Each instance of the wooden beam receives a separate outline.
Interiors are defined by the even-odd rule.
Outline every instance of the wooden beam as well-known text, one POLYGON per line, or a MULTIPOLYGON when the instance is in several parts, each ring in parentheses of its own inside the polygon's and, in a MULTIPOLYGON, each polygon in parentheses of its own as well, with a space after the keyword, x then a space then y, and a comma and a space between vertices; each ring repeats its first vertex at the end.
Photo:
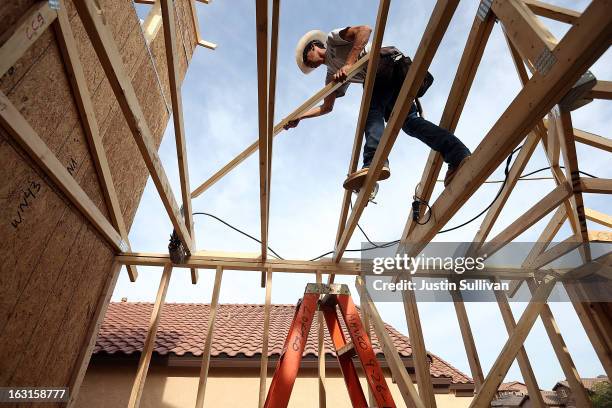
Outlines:
POLYGON ((594 230, 589 230, 588 233, 588 238, 590 242, 597 242, 608 243, 612 242, 612 232, 608 231, 594 230))
POLYGON ((453 302, 462 338, 469 364, 475 387, 474 392, 477 394, 484 381, 484 376, 478 354, 463 298, 460 291, 449 291, 453 300, 453 302))
POLYGON ((530 65, 543 74, 545 74, 550 67, 542 62, 548 61, 550 53, 558 43, 555 38, 550 32, 527 6, 522 0, 497 0, 492 3, 492 10, 502 24, 504 31, 523 58, 527 60, 530 65))
POLYGON ((29 48, 47 29, 57 16, 57 11, 50 9, 48 1, 34 3, 23 16, 0 37, 0 77, 4 75, 25 53, 29 48))
MULTIPOLYGON (((385 30, 389 7, 390 5, 390 0, 380 0, 379 3, 375 28, 370 50, 369 54, 372 56, 368 63, 361 102, 354 139, 353 147, 347 175, 356 171, 358 165, 366 122, 373 93, 377 70, 380 57, 380 50, 385 30)), ((335 243, 337 244, 344 230, 351 200, 352 191, 345 189, 343 199, 335 243)))
MULTIPOLYGON (((522 377, 526 384, 528 390, 528 394, 531 402, 534 406, 543 408, 547 406, 544 402, 534 373, 525 348, 521 345, 517 353, 516 358, 522 377)), ((510 336, 516 328, 516 322, 507 298, 503 291, 494 291, 495 296, 508 334, 510 336)), ((491 282, 499 283, 499 279, 491 279, 491 282)))
MULTIPOLYGON (((195 189, 192 193, 192 198, 196 198, 222 178, 251 155, 259 149, 259 141, 256 140, 244 150, 207 180, 195 189)), ((343 85, 343 82, 331 82, 316 93, 276 125, 273 130, 273 137, 282 132, 284 126, 294 118, 300 115, 309 109, 313 107, 327 96, 343 85)), ((347 74, 347 80, 353 77, 369 60, 369 55, 365 55, 354 64, 347 74)))
POLYGON ((217 267, 215 275, 214 284, 211 297, 210 307, 206 337, 204 348, 196 400, 196 408, 203 408, 205 399, 205 393, 208 376, 211 350, 214 332, 214 327, 218 306, 221 283, 222 279, 223 269, 222 267, 217 267))
POLYGON ((561 7, 536 0, 523 0, 524 3, 536 14, 543 17, 570 24, 575 24, 581 15, 581 13, 567 8, 561 7))
MULTIPOLYGON (((581 187, 580 182, 581 178, 579 172, 577 154, 575 144, 573 137, 574 133, 570 111, 559 106, 558 111, 559 115, 557 119, 558 127, 558 135, 563 155, 566 177, 567 180, 571 182, 573 192, 571 199, 573 215, 578 221, 577 225, 579 229, 576 235, 584 244, 589 242, 581 187)), ((583 247, 587 258, 590 258, 590 250, 588 244, 583 247)))
POLYGON ((496 200, 495 200, 485 216, 475 237, 468 253, 477 253, 486 239, 508 199, 533 153, 540 139, 538 132, 534 130, 529 135, 523 145, 507 176, 503 187, 496 200))
POLYGON ((366 205, 384 164, 391 150, 417 94, 419 87, 422 82, 458 4, 458 0, 438 0, 429 21, 417 50, 413 61, 404 81, 391 114, 384 131, 368 172, 344 231, 335 248, 334 261, 338 263, 341 259, 366 205))
POLYGON ((586 219, 597 223, 607 227, 612 228, 612 216, 589 208, 585 208, 585 215, 586 219))
MULTIPOLYGON (((572 395, 575 399, 577 406, 586 407, 590 407, 591 403, 590 399, 582 382, 579 374, 574 364, 565 342, 556 323, 555 319, 549 306, 546 303, 539 314, 551 343, 556 356, 559 362, 570 387, 572 395)), ((536 282, 528 278, 527 283, 529 289, 532 294, 536 292, 537 288, 536 282)))
POLYGON ((568 182, 557 187, 544 197, 490 241, 483 245, 480 251, 481 254, 485 254, 489 257, 502 248, 508 243, 525 231, 557 207, 567 198, 571 195, 571 187, 568 182))
POLYGON ((257 61, 258 107, 258 115, 259 137, 258 141, 259 163, 260 218, 261 252, 264 262, 267 257, 269 214, 268 200, 269 198, 269 168, 268 163, 269 159, 268 126, 268 14, 268 0, 256 0, 256 39, 257 61))
POLYGON ((431 221, 425 224, 415 226, 412 232, 403 243, 412 242, 410 253, 418 254, 438 232, 517 145, 521 139, 552 107, 555 102, 561 99, 589 66, 607 49, 606 41, 612 34, 612 16, 607 11, 609 4, 604 0, 594 0, 580 17, 580 23, 570 29, 553 52, 557 61, 544 76, 537 72, 519 93, 485 137, 470 159, 459 171, 452 184, 444 190, 432 206, 431 221))
POLYGON ((172 265, 167 263, 164 267, 152 312, 146 337, 141 354, 134 383, 131 392, 128 404, 128 408, 135 408, 139 407, 153 350, 155 345, 155 338, 161 317, 161 313, 165 300, 168 288, 172 270, 172 265))
POLYGON ((218 46, 217 44, 212 42, 201 39, 197 42, 198 45, 211 50, 215 50, 218 46))
POLYGON ((265 299, 264 312, 264 322, 262 344, 260 370, 259 395, 258 407, 263 408, 266 398, 268 363, 268 347, 269 343, 270 321, 271 298, 272 282, 272 270, 268 269, 266 272, 265 299))
POLYGON ((98 9, 94 0, 76 1, 75 6, 92 43, 133 135, 172 224, 179 238, 183 243, 188 253, 192 251, 192 242, 189 232, 181 215, 165 172, 154 144, 153 138, 130 80, 125 71, 122 58, 103 17, 103 11, 98 9))
POLYGON ((577 248, 581 245, 581 240, 576 238, 575 236, 570 236, 570 237, 552 247, 539 255, 536 259, 531 262, 528 266, 534 268, 539 268, 543 267, 547 265, 570 252, 577 248))
MULTIPOLYGON (((99 132, 99 128, 83 69, 74 37, 63 1, 61 1, 57 19, 54 25, 59 46, 72 88, 73 93, 80 116, 82 125, 88 144, 91 155, 109 214, 111 223, 118 232, 127 246, 127 250, 131 252, 127 229, 124 221, 104 147, 99 132)), ((129 265, 127 270, 130 281, 136 281, 138 273, 135 265, 129 265)))
POLYGON ((601 99, 612 100, 612 81, 604 81, 598 80, 594 86, 591 90, 587 91, 585 95, 586 98, 597 99, 601 99))
POLYGON ((598 178, 593 178, 581 177, 579 180, 579 187, 583 193, 591 193, 608 194, 612 194, 612 179, 598 178))
MULTIPOLYGON (((195 246, 195 237, 190 190, 188 163, 186 144, 185 128, 183 114, 179 60, 177 53, 176 26, 174 12, 174 4, 169 0, 161 0, 161 11, 163 22, 165 50, 169 80, 169 85, 172 107, 172 114, 174 129, 182 202, 182 212, 185 223, 194 246, 195 246)), ((191 268, 191 280, 194 285, 198 280, 198 272, 195 268, 191 268)))
POLYGON ((145 40, 148 46, 152 43, 160 29, 162 25, 162 16, 161 5, 160 0, 151 2, 153 5, 149 11, 142 24, 142 29, 145 40))
POLYGON ((607 138, 578 129, 574 129, 574 140, 578 142, 592 146, 597 148, 602 149, 608 152, 612 152, 612 140, 607 138))
POLYGON ((17 109, 9 100, 4 93, 0 92, 0 123, 5 129, 20 145, 26 151, 30 157, 44 172, 71 202, 91 223, 108 243, 116 252, 126 252, 127 246, 121 236, 100 211, 95 204, 48 147, 17 109))
POLYGON ((499 386, 505 377, 514 359, 522 346, 555 284, 554 279, 540 285, 536 292, 532 298, 512 332, 488 374, 480 391, 475 397, 470 405, 470 408, 484 408, 490 406, 491 401, 497 392, 499 386))
MULTIPOLYGON (((454 133, 483 54, 486 45, 495 21, 493 14, 489 12, 483 19, 476 15, 472 26, 443 112, 440 122, 440 126, 454 133)), ((432 195, 443 160, 441 155, 435 151, 431 149, 420 182, 417 186, 416 195, 424 201, 428 202, 432 195)), ((411 215, 409 215, 402 234, 402 239, 406 238, 417 224, 411 215)), ((421 204, 420 213, 422 219, 426 212, 426 206, 421 204)))
POLYGON ((384 323, 378 312, 374 303, 367 292, 362 277, 356 276, 356 284, 357 288, 365 299, 364 305, 365 305, 373 327, 384 353, 386 360, 401 394, 406 406, 411 407, 426 408, 418 393, 391 339, 390 338, 384 323))

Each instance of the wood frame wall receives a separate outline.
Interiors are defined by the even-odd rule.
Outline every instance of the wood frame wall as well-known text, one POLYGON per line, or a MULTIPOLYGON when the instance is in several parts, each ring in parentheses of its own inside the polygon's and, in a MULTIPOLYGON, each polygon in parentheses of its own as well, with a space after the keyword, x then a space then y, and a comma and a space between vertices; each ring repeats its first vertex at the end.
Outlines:
MULTIPOLYGON (((319 281, 326 272, 330 283, 336 274, 355 275, 362 298, 363 314, 384 344, 385 356, 408 406, 436 407, 416 299, 412 292, 405 292, 404 307, 414 353, 418 393, 387 335, 375 305, 363 289, 361 264, 342 258, 382 168, 458 4, 458 0, 438 0, 426 28, 363 187, 350 214, 348 208, 349 192, 344 195, 333 258, 316 261, 268 259, 267 251, 273 139, 288 121, 320 102, 327 95, 336 90, 340 84, 329 84, 273 127, 280 0, 272 0, 272 35, 268 40, 268 0, 256 0, 259 139, 196 189, 190 190, 177 60, 173 4, 167 0, 139 0, 154 6, 145 22, 147 33, 156 31, 163 21, 184 216, 179 210, 139 103, 116 46, 95 0, 82 0, 75 5, 162 200, 170 220, 189 255, 185 263, 174 266, 167 255, 132 253, 117 200, 73 37, 62 2, 59 11, 50 9, 47 2, 38 3, 18 22, 0 49, 0 74, 10 68, 48 27, 53 26, 61 40, 62 51, 87 136, 110 213, 110 220, 104 216, 4 94, 0 93, 0 123, 116 252, 115 263, 127 266, 131 281, 137 279, 136 265, 160 265, 164 270, 129 405, 138 407, 172 270, 176 267, 191 267, 193 284, 197 284, 197 268, 216 269, 209 324, 196 407, 203 406, 214 320, 223 269, 262 271, 266 288, 266 326, 269 322, 272 272, 314 273, 319 281), (196 197, 259 149, 262 254, 256 257, 203 254, 196 252, 190 200, 196 197), (23 35, 30 18, 43 14, 44 26, 33 37, 23 35)), ((553 210, 557 211, 521 270, 499 269, 499 278, 526 282, 533 298, 517 323, 513 318, 506 293, 495 293, 509 337, 488 375, 483 375, 462 298, 455 299, 458 320, 477 391, 471 407, 488 407, 513 360, 517 359, 535 405, 544 406, 523 344, 536 319, 540 316, 574 395, 585 407, 590 403, 546 300, 557 279, 536 283, 535 272, 578 246, 586 266, 566 273, 576 275, 592 264, 589 242, 609 240, 609 234, 587 229, 587 219, 611 228, 610 216, 583 207, 583 193, 612 193, 612 180, 580 177, 575 142, 585 143, 608 152, 612 151, 610 139, 572 128, 571 103, 566 95, 589 67, 607 50, 612 33, 612 17, 608 0, 595 0, 581 13, 533 0, 481 1, 440 124, 451 131, 455 129, 495 20, 501 22, 523 88, 476 149, 473 156, 431 206, 431 223, 417 224, 408 216, 399 252, 416 257, 521 141, 527 137, 498 201, 487 213, 469 253, 496 252, 553 210), (538 142, 542 143, 548 155, 557 187, 496 237, 486 242, 488 235, 538 142), (573 25, 567 34, 557 41, 535 14, 573 25), (566 218, 570 222, 574 236, 552 248, 546 248, 566 218), (558 165, 561 156, 566 169, 564 174, 558 165)), ((608 376, 612 376, 611 305, 579 302, 579 287, 569 291, 577 312, 608 376)), ((371 97, 378 52, 361 59, 348 74, 352 76, 367 62, 368 72, 348 171, 356 169, 367 108, 371 97)), ((427 162, 418 192, 420 198, 429 202, 442 163, 439 155, 432 151, 427 162)), ((390 1, 380 0, 372 50, 378 50, 382 43, 390 1)), ((608 81, 597 81, 582 91, 580 98, 612 99, 612 90, 608 81)), ((97 304, 99 312, 89 334, 93 340, 116 279, 116 273, 97 304)), ((266 396, 267 350, 263 350, 259 406, 266 396)), ((214 49, 213 45, 201 39, 193 0, 191 4, 198 45, 214 49)), ((85 372, 83 364, 71 383, 78 387, 85 372)), ((423 270, 418 276, 441 276, 439 271, 423 270)), ((324 372, 320 371, 320 395, 325 395, 324 372)), ((597 259, 610 268, 612 256, 597 259)), ((82 356, 85 366, 89 356, 82 356)))

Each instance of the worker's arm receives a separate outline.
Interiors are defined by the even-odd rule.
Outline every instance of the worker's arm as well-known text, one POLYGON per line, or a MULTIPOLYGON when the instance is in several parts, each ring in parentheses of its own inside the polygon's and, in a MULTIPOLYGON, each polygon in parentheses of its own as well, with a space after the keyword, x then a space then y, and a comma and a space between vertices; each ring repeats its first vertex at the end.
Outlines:
POLYGON ((287 123, 284 127, 285 130, 296 127, 299 123, 301 119, 311 118, 321 116, 325 114, 330 113, 333 109, 336 97, 335 91, 333 93, 324 98, 323 104, 319 106, 313 108, 307 111, 299 117, 292 120, 287 123))
POLYGON ((353 43, 352 48, 348 55, 344 66, 337 71, 334 75, 334 79, 337 81, 343 81, 347 79, 347 74, 351 67, 358 59, 360 54, 367 44, 369 38, 372 30, 369 26, 365 25, 348 27, 340 31, 340 37, 345 40, 353 43))

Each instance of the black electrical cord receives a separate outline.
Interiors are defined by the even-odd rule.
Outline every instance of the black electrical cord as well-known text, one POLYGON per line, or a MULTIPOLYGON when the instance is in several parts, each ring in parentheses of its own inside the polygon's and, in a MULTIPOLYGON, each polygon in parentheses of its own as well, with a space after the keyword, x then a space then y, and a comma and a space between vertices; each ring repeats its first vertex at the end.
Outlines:
MULTIPOLYGON (((212 218, 220 222, 230 228, 241 234, 246 236, 251 239, 261 244, 261 241, 255 237, 233 226, 227 222, 216 216, 212 214, 204 212, 194 212, 193 215, 204 215, 212 218)), ((267 248, 278 258, 282 260, 284 260, 284 258, 279 255, 269 246, 267 248)))
MULTIPOLYGON (((449 232, 466 226, 480 217, 491 208, 500 195, 508 179, 510 165, 514 154, 523 147, 521 145, 511 152, 506 161, 506 165, 504 171, 505 176, 499 189, 494 198, 488 206, 478 214, 469 220, 461 224, 444 230, 440 230, 438 234, 449 232)), ((377 244, 372 241, 362 227, 357 223, 358 228, 371 246, 373 247, 367 248, 351 249, 347 249, 343 252, 364 252, 376 249, 387 248, 396 245, 400 240, 389 241, 382 244, 377 244)), ((194 212, 193 215, 204 215, 212 218, 241 234, 261 244, 260 240, 232 225, 218 217, 212 214, 204 212, 194 212)), ((431 206, 426 202, 415 195, 415 199, 420 204, 426 205, 428 209, 428 216, 427 220, 421 223, 416 221, 420 226, 426 224, 431 219, 431 206)), ((552 167, 548 166, 520 176, 519 180, 549 169, 552 167)), ((333 249, 309 260, 310 261, 315 261, 335 252, 333 249)), ((267 247, 278 259, 285 260, 269 246, 267 247)), ((583 171, 578 172, 592 178, 598 178, 598 177, 583 171)), ((350 206, 352 210, 352 200, 350 200, 350 206)), ((564 165, 559 167, 564 170, 564 165)))

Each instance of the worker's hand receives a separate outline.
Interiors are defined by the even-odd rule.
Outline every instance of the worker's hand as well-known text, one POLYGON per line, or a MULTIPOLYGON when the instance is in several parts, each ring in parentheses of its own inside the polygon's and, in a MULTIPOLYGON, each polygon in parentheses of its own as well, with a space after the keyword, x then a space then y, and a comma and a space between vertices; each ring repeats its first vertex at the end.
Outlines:
POLYGON ((300 121, 300 118, 296 118, 296 119, 291 120, 286 124, 284 125, 284 129, 287 130, 291 128, 296 128, 300 121))
POLYGON ((337 71, 334 75, 334 80, 338 82, 344 81, 347 79, 347 75, 352 65, 353 64, 346 64, 337 71))

